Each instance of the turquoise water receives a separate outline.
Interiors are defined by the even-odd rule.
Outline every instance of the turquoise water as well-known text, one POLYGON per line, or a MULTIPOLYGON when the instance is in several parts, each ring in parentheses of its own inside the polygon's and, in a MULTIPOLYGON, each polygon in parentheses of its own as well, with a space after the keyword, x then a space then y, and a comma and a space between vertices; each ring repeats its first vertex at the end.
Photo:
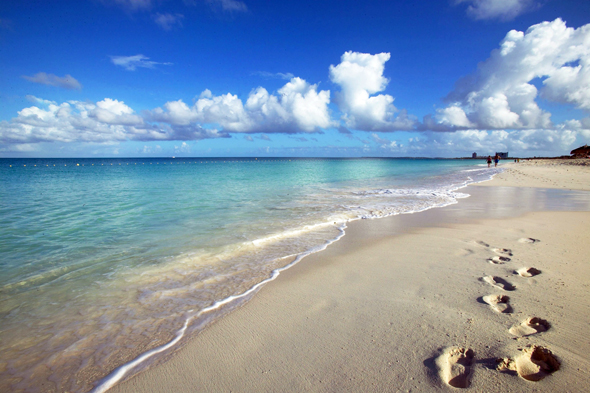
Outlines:
POLYGON ((499 170, 468 160, 365 159, 235 159, 162 158, 156 159, 0 159, 0 316, 3 325, 0 334, 0 391, 88 391, 116 368, 151 350, 170 344, 185 325, 190 334, 236 302, 248 298, 259 283, 273 277, 274 272, 342 237, 347 221, 414 212, 455 203, 463 195, 456 189, 469 183, 488 179, 499 170))

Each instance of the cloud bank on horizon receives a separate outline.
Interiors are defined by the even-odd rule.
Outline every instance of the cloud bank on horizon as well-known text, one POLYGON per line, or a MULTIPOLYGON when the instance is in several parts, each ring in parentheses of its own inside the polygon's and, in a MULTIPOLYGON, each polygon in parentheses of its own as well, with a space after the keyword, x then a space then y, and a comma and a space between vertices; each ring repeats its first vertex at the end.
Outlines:
MULTIPOLYGON (((215 96, 209 89, 196 93, 192 103, 179 99, 166 102, 155 108, 137 111, 116 98, 107 97, 96 102, 72 100, 60 102, 27 96, 32 105, 22 109, 10 120, 0 121, 0 152, 34 151, 37 143, 61 143, 113 144, 127 142, 182 141, 184 152, 190 152, 185 142, 224 138, 244 134, 243 141, 254 142, 253 134, 259 134, 258 140, 271 141, 270 134, 323 134, 330 130, 338 130, 339 134, 362 143, 355 153, 366 154, 367 144, 374 144, 381 154, 428 154, 433 147, 469 150, 499 146, 522 151, 568 149, 590 137, 590 23, 577 28, 568 27, 561 18, 530 26, 526 31, 510 30, 489 57, 478 65, 474 72, 456 81, 455 88, 442 100, 446 104, 421 118, 393 105, 396 97, 386 93, 390 80, 383 74, 393 54, 385 52, 373 54, 346 50, 338 64, 325 64, 325 70, 334 89, 323 88, 291 73, 257 72, 260 76, 289 80, 274 92, 262 86, 254 87, 245 98, 231 92, 215 96), (552 112, 539 106, 539 101, 570 106, 585 114, 556 124, 551 120, 552 112), (403 144, 382 134, 399 131, 414 133, 403 144)), ((473 18, 509 20, 538 6, 535 2, 527 0, 456 0, 456 6, 468 2, 467 14, 473 18)), ((109 56, 112 65, 133 73, 141 68, 152 69, 174 65, 169 62, 157 62, 142 54, 130 56, 109 56)), ((31 76, 22 76, 28 81, 58 88, 81 90, 83 85, 68 73, 63 77, 41 72, 31 76)), ((157 13, 152 18, 164 31, 182 27, 183 14, 157 13)), ((155 4, 149 0, 111 0, 130 12, 150 11, 155 4)), ((243 2, 232 0, 208 0, 211 5, 235 13, 249 10, 243 2)), ((146 145, 144 153, 155 152, 146 145)))

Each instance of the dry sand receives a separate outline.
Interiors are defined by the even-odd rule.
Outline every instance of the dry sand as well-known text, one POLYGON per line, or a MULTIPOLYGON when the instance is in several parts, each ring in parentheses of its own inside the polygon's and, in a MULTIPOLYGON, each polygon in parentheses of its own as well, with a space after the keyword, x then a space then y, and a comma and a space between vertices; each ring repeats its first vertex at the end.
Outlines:
POLYGON ((537 159, 539 160, 522 161, 517 164, 513 164, 507 165, 507 170, 495 178, 493 182, 482 183, 482 185, 495 186, 527 187, 569 189, 578 190, 590 190, 590 183, 589 179, 590 169, 590 159, 537 159))
POLYGON ((467 389, 480 392, 559 392, 586 392, 590 386, 590 193, 586 191, 563 191, 529 187, 548 187, 582 190, 590 190, 590 166, 521 163, 508 165, 508 170, 483 186, 470 186, 465 191, 473 196, 446 208, 377 220, 363 220, 352 223, 343 239, 322 252, 310 256, 261 289, 252 300, 204 330, 168 360, 114 387, 108 392, 393 392, 467 389))

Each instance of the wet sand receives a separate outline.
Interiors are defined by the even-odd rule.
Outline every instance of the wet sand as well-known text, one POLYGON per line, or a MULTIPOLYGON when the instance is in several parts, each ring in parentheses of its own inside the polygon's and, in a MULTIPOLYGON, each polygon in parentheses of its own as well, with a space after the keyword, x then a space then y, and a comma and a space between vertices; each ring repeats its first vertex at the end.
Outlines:
POLYGON ((462 387, 476 391, 586 391, 590 383, 590 296, 590 166, 543 162, 523 162, 506 166, 507 170, 492 181, 461 190, 472 196, 454 205, 415 214, 351 222, 344 238, 326 250, 310 256, 261 289, 248 303, 206 328, 167 360, 113 387, 109 392, 157 392, 234 391, 238 392, 299 391, 333 392, 454 390, 462 387))

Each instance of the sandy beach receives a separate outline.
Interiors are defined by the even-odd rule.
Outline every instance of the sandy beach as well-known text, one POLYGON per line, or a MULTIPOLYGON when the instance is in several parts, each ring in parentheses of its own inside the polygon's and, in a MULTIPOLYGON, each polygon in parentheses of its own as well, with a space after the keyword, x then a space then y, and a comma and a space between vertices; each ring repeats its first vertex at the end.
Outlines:
POLYGON ((471 195, 457 204, 420 213, 350 223, 344 238, 321 252, 311 255, 262 288, 249 302, 212 324, 165 361, 113 387, 109 392, 424 392, 462 388, 478 392, 587 391, 590 384, 590 216, 590 160, 538 160, 506 164, 506 170, 493 180, 460 190, 471 195))

